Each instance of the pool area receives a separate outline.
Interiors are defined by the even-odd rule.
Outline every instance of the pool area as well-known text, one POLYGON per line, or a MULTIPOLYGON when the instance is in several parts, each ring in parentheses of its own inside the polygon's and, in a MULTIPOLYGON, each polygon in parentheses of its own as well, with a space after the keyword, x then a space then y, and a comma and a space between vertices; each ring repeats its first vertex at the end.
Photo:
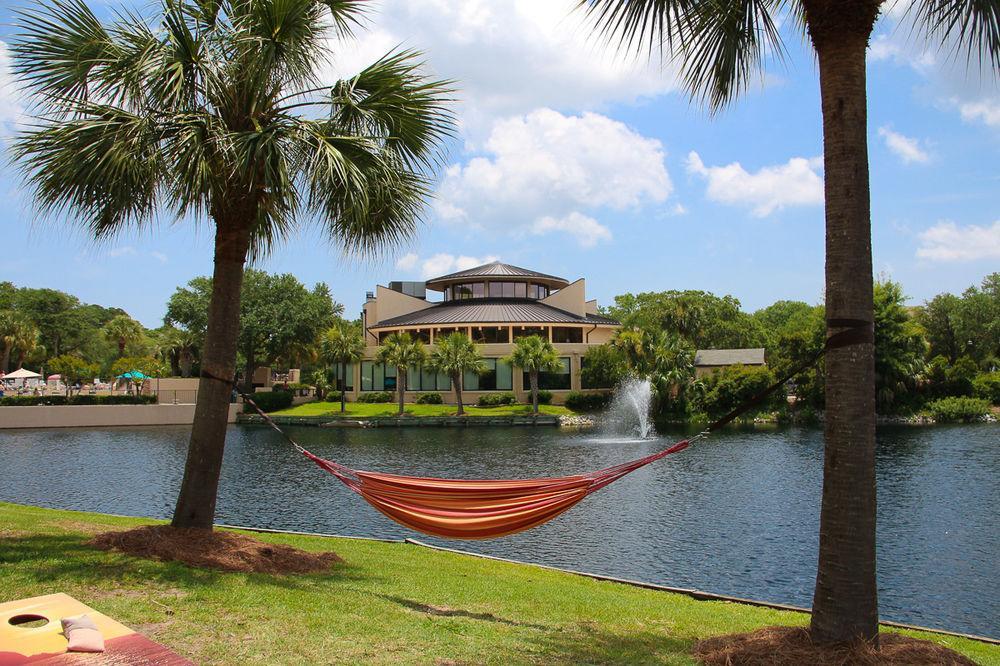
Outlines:
MULTIPOLYGON (((823 433, 803 428, 729 430, 639 471, 598 492, 552 522, 532 531, 491 541, 459 542, 438 540, 410 533, 387 519, 295 451, 277 433, 260 426, 230 427, 218 506, 217 522, 258 527, 393 538, 412 537, 471 551, 604 574, 800 606, 810 606, 815 574, 823 433)), ((880 614, 886 619, 995 637, 1000 636, 1000 583, 996 574, 1000 542, 1000 426, 982 425, 881 428, 878 434, 880 614)), ((0 500, 50 507, 163 518, 170 516, 183 469, 188 427, 166 427, 5 431, 0 434, 0 500)), ((594 470, 657 451, 684 434, 680 430, 643 440, 551 428, 498 428, 328 429, 291 426, 290 433, 311 451, 355 468, 435 476, 503 478, 560 475, 594 470)))

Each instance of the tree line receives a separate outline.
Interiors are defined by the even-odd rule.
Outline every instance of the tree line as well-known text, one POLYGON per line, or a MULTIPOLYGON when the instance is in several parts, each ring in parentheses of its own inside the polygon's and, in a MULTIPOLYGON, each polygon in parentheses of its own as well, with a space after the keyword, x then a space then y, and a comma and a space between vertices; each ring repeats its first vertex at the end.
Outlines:
MULTIPOLYGON (((783 300, 751 313, 743 311, 737 298, 700 291, 669 291, 619 295, 603 312, 624 324, 609 343, 589 350, 583 361, 583 382, 588 387, 612 387, 627 376, 649 377, 655 392, 657 409, 662 416, 686 419, 721 415, 818 354, 826 340, 825 305, 783 300), (695 350, 765 347, 767 367, 731 367, 701 378, 695 375, 695 350)), ((873 284, 874 312, 876 406, 880 414, 911 414, 942 398, 972 396, 1000 404, 1000 273, 991 274, 959 295, 942 293, 918 306, 907 306, 903 285, 886 278, 873 284)), ((795 404, 822 411, 825 401, 823 360, 799 375, 770 401, 761 405, 761 410, 783 410, 791 393, 795 404)))

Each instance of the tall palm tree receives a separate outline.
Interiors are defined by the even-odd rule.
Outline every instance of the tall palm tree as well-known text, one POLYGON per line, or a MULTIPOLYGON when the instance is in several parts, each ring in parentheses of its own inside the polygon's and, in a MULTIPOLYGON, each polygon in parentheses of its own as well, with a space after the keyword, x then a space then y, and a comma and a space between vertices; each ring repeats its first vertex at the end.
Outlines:
POLYGON ((107 322, 103 328, 103 334, 106 340, 117 345, 118 351, 118 358, 124 357, 127 345, 135 343, 141 340, 144 335, 144 328, 139 322, 126 315, 117 315, 107 322))
POLYGON ((321 338, 319 356, 326 364, 339 366, 341 413, 346 411, 347 366, 352 363, 356 363, 361 360, 364 354, 365 344, 362 332, 348 322, 342 320, 326 331, 321 338))
POLYGON ((517 339, 510 355, 506 360, 513 366, 521 368, 523 373, 528 371, 532 404, 534 414, 539 414, 539 372, 560 370, 562 366, 559 354, 551 342, 535 335, 517 339))
POLYGON ((455 332, 439 340, 435 339, 435 346, 430 356, 429 367, 434 370, 448 376, 455 392, 457 404, 457 415, 464 416, 464 408, 462 396, 464 373, 469 372, 482 375, 487 369, 484 358, 480 352, 478 347, 465 333, 455 332))
POLYGON ((13 348, 17 350, 16 369, 21 369, 27 356, 41 347, 41 336, 40 331, 36 325, 26 318, 21 318, 14 330, 13 340, 13 348))
POLYGON ((173 526, 212 529, 223 452, 229 399, 235 368, 241 285, 247 258, 258 258, 308 220, 349 253, 375 254, 412 237, 429 193, 431 172, 440 163, 442 140, 454 132, 453 116, 448 109, 451 84, 426 79, 417 52, 390 53, 353 77, 325 86, 319 74, 329 61, 330 39, 349 35, 366 3, 354 0, 162 0, 157 26, 128 11, 117 13, 113 23, 105 26, 81 0, 47 0, 20 12, 13 49, 15 73, 33 97, 39 119, 14 141, 13 156, 22 166, 42 213, 66 213, 101 239, 150 224, 161 210, 210 221, 214 227, 214 270, 206 336, 201 355, 201 379, 184 476, 172 522, 173 526))
POLYGON ((634 375, 641 374, 646 361, 647 336, 641 329, 623 328, 616 331, 610 342, 611 346, 623 353, 630 373, 634 375))
POLYGON ((407 371, 411 368, 419 368, 427 362, 428 356, 422 340, 414 340, 408 333, 402 332, 390 334, 379 348, 376 357, 378 362, 395 367, 398 399, 398 415, 402 416, 404 412, 405 393, 407 384, 407 371))
POLYGON ((0 358, 0 372, 6 373, 10 368, 10 359, 19 339, 24 337, 24 331, 34 325, 26 316, 13 310, 2 310, 0 314, 0 344, 2 344, 2 358, 0 358))
MULTIPOLYGON (((802 28, 817 55, 823 122, 826 221, 826 303, 829 335, 846 329, 837 322, 873 320, 870 202, 866 102, 866 49, 884 0, 580 0, 580 6, 594 19, 597 29, 627 49, 658 50, 677 58, 684 84, 692 96, 716 111, 727 104, 760 75, 766 55, 784 53, 779 27, 783 20, 802 28)), ((812 639, 825 644, 862 638, 878 640, 878 611, 875 572, 875 397, 872 341, 859 344, 830 350, 826 357, 826 401, 824 482, 820 518, 819 560, 811 624, 812 639)), ((914 0, 908 12, 927 35, 960 45, 972 55, 977 52, 995 71, 1000 62, 1000 17, 995 0, 914 0)))

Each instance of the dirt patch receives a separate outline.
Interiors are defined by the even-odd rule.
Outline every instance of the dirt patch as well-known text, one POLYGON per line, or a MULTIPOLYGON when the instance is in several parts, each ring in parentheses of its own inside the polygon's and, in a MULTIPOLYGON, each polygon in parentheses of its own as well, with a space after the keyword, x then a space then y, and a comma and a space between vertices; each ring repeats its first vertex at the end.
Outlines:
POLYGON ((846 664, 862 666, 876 666, 934 664, 950 666, 974 666, 974 662, 950 649, 932 642, 890 633, 882 633, 879 638, 880 647, 876 650, 870 644, 862 642, 851 645, 830 647, 813 645, 808 629, 795 627, 769 627, 749 633, 721 636, 702 640, 695 645, 694 656, 703 664, 714 666, 797 666, 805 663, 820 666, 842 666, 846 664))
POLYGON ((102 550, 113 550, 136 556, 167 561, 177 561, 195 567, 237 572, 280 574, 328 572, 334 564, 344 561, 333 552, 309 552, 283 545, 265 543, 247 536, 230 532, 175 528, 163 525, 142 527, 131 530, 99 534, 87 543, 102 550))

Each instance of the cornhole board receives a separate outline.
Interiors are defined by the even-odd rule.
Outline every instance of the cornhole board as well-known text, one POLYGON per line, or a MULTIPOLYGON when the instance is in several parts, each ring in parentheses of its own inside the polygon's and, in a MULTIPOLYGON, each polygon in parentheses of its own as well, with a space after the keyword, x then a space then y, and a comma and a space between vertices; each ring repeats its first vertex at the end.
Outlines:
POLYGON ((125 666, 195 666, 192 662, 99 612, 63 593, 58 593, 0 604, 0 666, 13 666, 17 664, 32 664, 49 666, 87 664, 111 664, 125 666), (62 632, 61 621, 63 617, 85 614, 91 618, 104 637, 105 653, 67 653, 67 640, 62 632), (26 627, 11 623, 11 618, 26 616, 39 616, 48 620, 44 626, 26 627))

